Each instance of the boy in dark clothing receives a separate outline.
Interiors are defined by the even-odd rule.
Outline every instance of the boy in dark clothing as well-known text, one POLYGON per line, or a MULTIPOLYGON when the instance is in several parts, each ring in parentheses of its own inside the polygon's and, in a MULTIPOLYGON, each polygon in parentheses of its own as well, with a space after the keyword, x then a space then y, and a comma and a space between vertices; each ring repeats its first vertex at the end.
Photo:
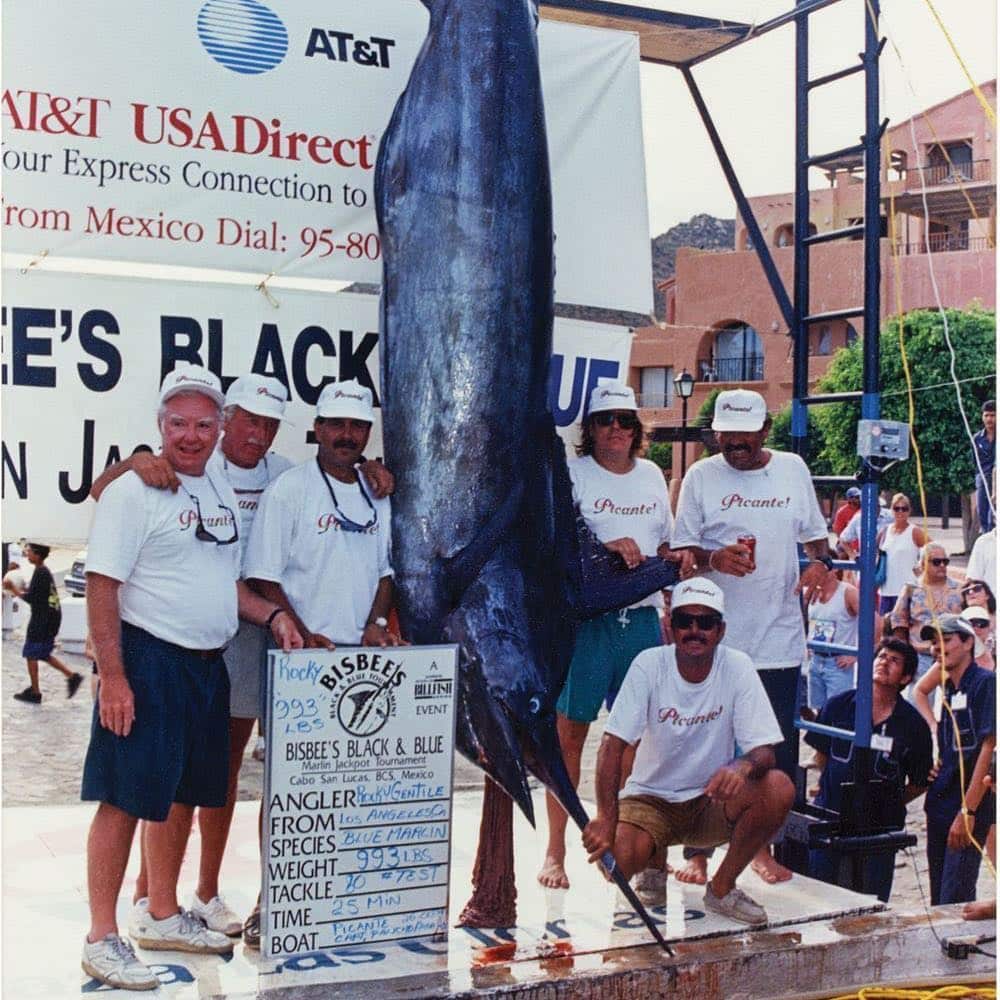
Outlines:
POLYGON ((22 653, 26 660, 30 683, 28 687, 14 695, 15 700, 38 705, 42 700, 38 676, 38 660, 45 661, 66 676, 68 697, 75 695, 83 679, 82 675, 73 671, 53 655, 54 642, 61 624, 60 602, 52 574, 44 563, 50 551, 48 546, 32 543, 25 547, 26 558, 35 568, 28 588, 18 593, 29 605, 31 612, 22 653))
MULTIPOLYGON (((872 729, 882 737, 874 765, 874 775, 889 782, 885 793, 890 797, 886 812, 892 826, 902 830, 906 817, 906 804, 926 792, 933 762, 931 733, 924 719, 900 694, 912 679, 917 668, 917 654, 909 644, 895 637, 882 640, 876 651, 872 679, 872 729)), ((842 799, 841 784, 854 780, 853 747, 850 741, 810 732, 805 741, 817 750, 817 755, 824 767, 816 804, 840 812, 842 799)), ((884 902, 889 899, 894 875, 894 853, 872 854, 864 860, 862 891, 874 893, 884 902)), ((831 698, 821 711, 818 722, 851 731, 855 724, 856 689, 831 698)), ((809 851, 809 875, 836 885, 840 858, 835 852, 823 848, 809 851)))

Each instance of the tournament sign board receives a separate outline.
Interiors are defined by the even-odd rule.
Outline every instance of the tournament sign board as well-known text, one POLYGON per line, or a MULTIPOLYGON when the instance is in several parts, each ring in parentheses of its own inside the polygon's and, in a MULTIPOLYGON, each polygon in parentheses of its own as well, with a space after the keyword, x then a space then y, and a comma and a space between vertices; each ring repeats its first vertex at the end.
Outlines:
POLYGON ((452 812, 457 645, 315 649, 269 653, 270 711, 267 723, 262 918, 262 950, 265 957, 282 957, 352 945, 447 934, 452 812))

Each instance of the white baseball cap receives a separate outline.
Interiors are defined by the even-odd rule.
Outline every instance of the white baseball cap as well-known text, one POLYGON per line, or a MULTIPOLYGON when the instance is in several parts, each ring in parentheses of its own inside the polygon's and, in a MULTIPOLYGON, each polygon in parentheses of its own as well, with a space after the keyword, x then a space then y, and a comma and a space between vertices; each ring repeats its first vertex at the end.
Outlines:
POLYGON ((209 397, 221 408, 225 401, 220 382, 216 375, 206 368, 199 366, 189 366, 171 371, 162 381, 159 401, 161 405, 177 394, 184 392, 198 392, 209 397))
POLYGON ((349 418, 374 423, 373 399, 371 390, 356 380, 350 380, 345 382, 331 383, 324 387, 317 402, 316 416, 322 418, 349 418))
POLYGON ((587 414, 611 410, 627 410, 635 412, 638 410, 633 389, 621 381, 608 379, 603 381, 599 381, 591 393, 587 414))
POLYGON ((761 430, 768 416, 765 400, 760 394, 751 390, 737 389, 722 391, 716 398, 713 421, 711 427, 712 431, 753 432, 761 430))
POLYGON ((248 412, 256 415, 280 420, 285 419, 284 412, 288 397, 288 393, 284 385, 276 378, 253 373, 237 378, 231 385, 225 396, 225 406, 237 406, 248 412))
POLYGON ((724 615, 724 596, 722 591, 714 582, 703 577, 695 577, 674 586, 671 595, 670 607, 672 611, 684 606, 700 605, 717 611, 720 615, 724 615))

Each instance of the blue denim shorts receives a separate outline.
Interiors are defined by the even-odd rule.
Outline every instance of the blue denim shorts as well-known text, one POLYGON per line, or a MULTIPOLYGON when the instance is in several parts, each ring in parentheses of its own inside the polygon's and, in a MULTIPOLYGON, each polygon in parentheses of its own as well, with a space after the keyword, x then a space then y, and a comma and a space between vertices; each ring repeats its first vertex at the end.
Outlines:
POLYGON ((226 803, 229 747, 229 679, 221 653, 209 655, 185 649, 160 639, 135 626, 122 623, 122 658, 135 701, 135 721, 127 738, 117 736, 100 724, 99 704, 95 702, 90 742, 84 766, 81 799, 108 803, 139 819, 165 821, 173 802, 194 806, 221 807, 226 803))
POLYGON ((25 659, 45 660, 52 654, 54 647, 54 639, 39 641, 27 641, 23 644, 22 655, 25 659))

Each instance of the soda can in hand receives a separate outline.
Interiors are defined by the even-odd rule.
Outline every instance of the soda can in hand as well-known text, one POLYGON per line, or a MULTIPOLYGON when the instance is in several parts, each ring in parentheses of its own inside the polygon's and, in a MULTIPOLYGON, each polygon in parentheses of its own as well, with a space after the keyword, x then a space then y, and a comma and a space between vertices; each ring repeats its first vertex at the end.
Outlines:
POLYGON ((756 549, 756 537, 751 534, 744 534, 737 537, 737 543, 749 548, 751 566, 751 570, 756 570, 756 565, 755 553, 756 549))

